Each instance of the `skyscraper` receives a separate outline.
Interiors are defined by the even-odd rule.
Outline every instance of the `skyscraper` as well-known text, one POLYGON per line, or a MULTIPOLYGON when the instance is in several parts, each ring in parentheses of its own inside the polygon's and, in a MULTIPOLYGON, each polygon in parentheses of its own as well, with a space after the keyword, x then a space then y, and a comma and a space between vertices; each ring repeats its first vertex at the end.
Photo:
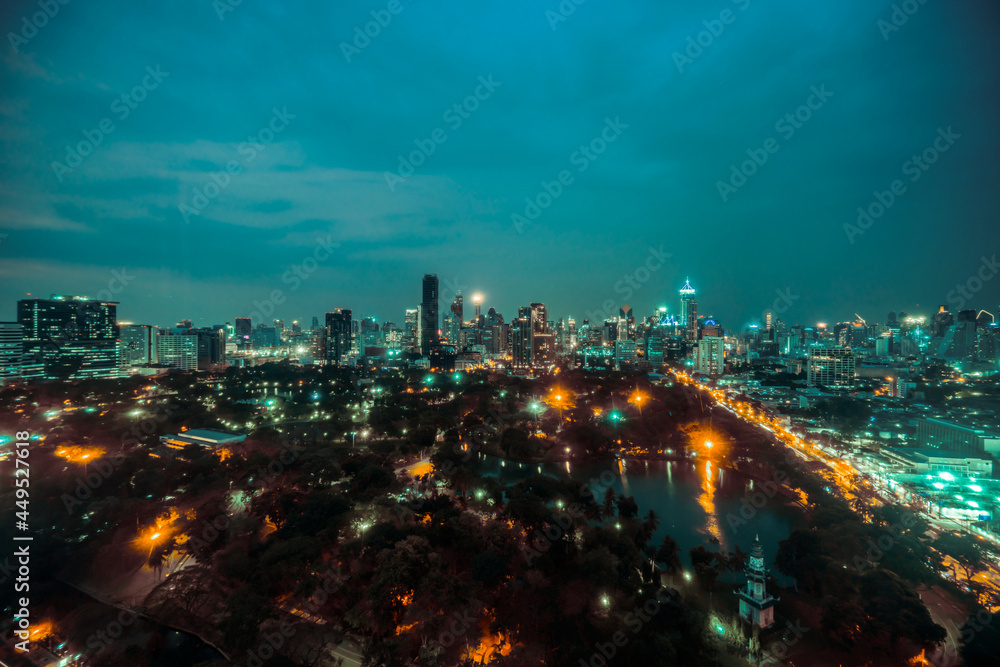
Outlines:
POLYGON ((9 382, 14 382, 21 379, 23 366, 23 327, 20 323, 12 322, 0 322, 0 387, 9 382))
POLYGON ((124 325, 119 328, 122 353, 122 366, 137 366, 156 363, 156 353, 155 336, 152 325, 124 325))
POLYGON ((688 278, 680 291, 680 323, 683 328, 685 338, 689 341, 697 340, 698 329, 697 328, 697 302, 695 298, 695 291, 688 278))
POLYGON ((696 363, 695 367, 698 372, 716 375, 722 374, 725 366, 724 355, 724 339, 719 336, 711 336, 707 335, 698 341, 696 352, 696 363))
POLYGON ((328 335, 326 360, 330 363, 339 364, 350 353, 352 340, 352 311, 348 309, 339 309, 326 313, 326 324, 328 335))
POLYGON ((406 309, 404 319, 404 327, 401 341, 402 347, 406 352, 415 352, 419 351, 419 307, 418 308, 406 309))
POLYGON ((422 355, 427 356, 432 348, 438 344, 438 304, 439 298, 437 274, 425 274, 422 283, 421 319, 420 326, 420 350, 422 355))
POLYGON ((117 302, 98 301, 76 296, 53 296, 49 299, 26 299, 18 302, 18 321, 24 328, 24 377, 32 379, 50 379, 71 380, 89 378, 118 378, 119 359, 117 313, 117 302))
POLYGON ((198 371, 199 338, 197 334, 191 330, 183 328, 174 328, 161 331, 156 338, 156 353, 159 363, 182 370, 198 371))
POLYGON ((843 386, 848 387, 854 384, 856 361, 851 349, 846 347, 839 346, 835 347, 813 347, 808 350, 807 384, 811 387, 822 386, 832 387, 843 386))
POLYGON ((463 325, 463 299, 461 291, 457 291, 456 295, 450 307, 451 315, 451 328, 448 332, 448 338, 452 345, 457 344, 459 337, 459 333, 463 325))

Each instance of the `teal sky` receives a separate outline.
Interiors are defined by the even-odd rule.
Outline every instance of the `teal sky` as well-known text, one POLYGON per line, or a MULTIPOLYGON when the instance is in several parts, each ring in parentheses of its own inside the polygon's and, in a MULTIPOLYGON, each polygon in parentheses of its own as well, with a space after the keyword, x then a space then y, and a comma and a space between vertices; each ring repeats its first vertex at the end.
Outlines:
MULTIPOLYGON (((337 3, 191 0, 120 3, 72 0, 41 21, 39 3, 10 0, 0 10, 4 41, 0 82, 0 319, 15 319, 15 299, 52 293, 112 294, 123 320, 167 325, 185 317, 205 326, 246 315, 280 289, 275 316, 305 321, 337 306, 398 322, 419 299, 422 273, 439 273, 442 295, 480 292, 508 318, 529 301, 545 301, 553 318, 594 314, 608 302, 629 303, 639 316, 662 304, 677 310, 677 291, 688 276, 698 292, 699 308, 731 330, 759 317, 780 292, 795 295, 783 318, 788 322, 838 321, 858 314, 882 322, 888 309, 929 312, 998 252, 1000 8, 991 2, 928 0, 890 30, 894 2, 877 0, 664 2, 587 0, 563 17, 557 1, 470 3, 412 0, 337 3), (844 229, 898 179, 906 190, 860 235, 844 229), (719 188, 749 155, 768 157, 736 191, 719 188), (530 225, 513 221, 544 188, 560 192, 530 225), (400 177, 400 158, 419 150, 427 146, 410 176, 400 177), (375 11, 385 24, 366 42, 358 38, 375 11), (808 120, 792 126, 781 119, 811 101, 808 120), (904 164, 927 149, 937 158, 926 170, 904 164), (294 280, 290 267, 317 259, 314 271, 294 280), (648 274, 650 248, 670 256, 648 274), (601 154, 576 152, 612 137, 601 154), (79 145, 89 155, 73 165, 79 145), (950 142, 933 143, 950 127, 950 142)), ((986 281, 965 307, 998 309, 1000 279, 986 281)))

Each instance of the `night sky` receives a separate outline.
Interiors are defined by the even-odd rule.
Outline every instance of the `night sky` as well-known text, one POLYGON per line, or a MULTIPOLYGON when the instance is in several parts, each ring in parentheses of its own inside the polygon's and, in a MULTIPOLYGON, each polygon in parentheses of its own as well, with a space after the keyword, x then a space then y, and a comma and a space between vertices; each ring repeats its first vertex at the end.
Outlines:
MULTIPOLYGON (((308 322, 337 306, 401 324, 404 310, 419 303, 421 275, 438 273, 444 299, 457 287, 512 318, 518 305, 544 301, 553 319, 599 312, 607 301, 630 304, 638 316, 664 304, 676 313, 678 290, 688 276, 698 292, 699 313, 713 315, 730 331, 758 318, 780 292, 793 295, 783 319, 788 323, 847 320, 857 311, 870 322, 883 321, 889 309, 929 313, 1000 250, 999 8, 992 1, 910 0, 892 25, 893 2, 876 0, 659 2, 563 1, 558 0, 460 3, 426 0, 351 2, 180 1, 127 3, 72 0, 34 30, 37 2, 6 1, 0 11, 5 44, 0 72, 0 308, 0 320, 14 320, 16 299, 53 293, 113 296, 123 321, 166 325, 188 317, 198 326, 232 321, 282 290, 274 316, 308 322), (905 189, 870 227, 852 235, 849 225, 898 179, 905 189), (545 181, 558 196, 529 224, 514 224, 545 181), (768 158, 738 189, 719 188, 751 154, 768 158), (101 140, 74 168, 66 146, 89 148, 85 134, 101 140), (319 254, 314 271, 295 281, 289 268, 319 254), (906 163, 927 148, 938 158, 924 170, 906 163), (400 158, 419 150, 432 145, 401 178, 400 158), (811 101, 806 122, 782 121, 811 101), (647 262, 659 252, 671 255, 647 275, 647 262), (576 152, 593 141, 600 154, 576 152)), ((997 309, 1000 279, 987 280, 965 307, 997 309)))

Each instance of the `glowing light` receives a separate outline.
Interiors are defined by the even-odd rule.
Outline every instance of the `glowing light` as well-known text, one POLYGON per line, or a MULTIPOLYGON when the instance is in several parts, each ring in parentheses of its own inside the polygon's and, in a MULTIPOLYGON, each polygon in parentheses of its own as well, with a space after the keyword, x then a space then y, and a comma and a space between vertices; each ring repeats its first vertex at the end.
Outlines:
POLYGON ((938 474, 940 478, 946 481, 954 481, 955 477, 950 473, 946 472, 942 472, 938 474))
POLYGON ((969 486, 970 489, 975 492, 978 493, 982 492, 982 487, 974 484, 969 486))

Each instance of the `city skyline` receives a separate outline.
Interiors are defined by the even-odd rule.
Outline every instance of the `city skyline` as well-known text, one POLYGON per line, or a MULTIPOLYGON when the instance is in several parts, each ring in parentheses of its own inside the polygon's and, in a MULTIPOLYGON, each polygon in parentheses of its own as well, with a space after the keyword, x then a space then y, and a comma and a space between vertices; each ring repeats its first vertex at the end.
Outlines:
MULTIPOLYGON (((715 299, 711 311, 734 327, 750 322, 785 289, 796 295, 795 318, 806 323, 857 311, 870 320, 894 309, 932 311, 994 258, 995 207, 989 194, 998 177, 997 80, 981 63, 1000 61, 990 28, 998 9, 986 2, 921 4, 915 14, 893 19, 894 3, 853 1, 819 9, 787 3, 777 15, 744 0, 715 7, 579 6, 569 15, 523 3, 444 16, 428 5, 406 3, 374 37, 356 36, 381 10, 358 2, 299 13, 248 0, 236 7, 134 8, 65 5, 41 28, 25 28, 31 3, 10 3, 5 14, 11 48, 0 67, 5 93, 0 106, 0 134, 6 142, 0 224, 1 317, 11 320, 13 299, 68 291, 96 294, 120 271, 134 277, 119 293, 133 321, 232 318, 277 288, 287 293, 286 320, 360 303, 387 320, 420 297, 399 293, 411 276, 431 272, 481 293, 502 312, 514 312, 522 300, 542 299, 562 313, 585 313, 612 299, 641 311, 662 305, 687 275, 715 299), (615 288, 657 253, 667 257, 630 299, 615 288), (166 47, 163 28, 196 25, 188 50, 166 47), (292 289, 285 272, 312 259, 316 267, 292 289), (301 49, 272 51, 266 44, 295 44, 301 49), (256 29, 266 24, 270 42, 259 42, 256 29)), ((977 308, 1000 304, 1000 282, 990 281, 975 296, 977 308)))
MULTIPOLYGON (((889 313, 904 313, 908 316, 924 318, 928 323, 943 305, 953 316, 962 310, 971 310, 978 314, 986 310, 996 321, 1000 321, 1000 305, 991 308, 986 304, 981 305, 963 300, 960 293, 954 292, 959 301, 926 307, 917 306, 916 310, 895 309, 868 317, 856 311, 837 317, 824 317, 811 322, 794 318, 794 308, 799 296, 791 292, 778 290, 771 304, 756 317, 740 325, 736 325, 727 318, 711 310, 706 310, 699 291, 691 285, 691 281, 688 277, 671 302, 665 299, 658 305, 645 310, 631 303, 616 303, 613 311, 604 308, 607 302, 594 310, 578 314, 547 307, 552 322, 573 318, 579 326, 585 319, 593 322, 617 318, 620 306, 627 306, 637 321, 656 315, 661 308, 666 307, 668 315, 681 321, 683 317, 683 295, 685 288, 694 289, 698 304, 697 320, 720 322, 728 332, 736 332, 755 327, 766 327, 766 316, 769 311, 775 322, 780 321, 789 327, 798 325, 806 327, 829 326, 856 321, 859 316, 865 321, 875 323, 887 323, 889 313)), ((283 314, 286 309, 269 298, 256 301, 251 311, 199 319, 189 316, 143 320, 127 316, 119 317, 119 323, 149 325, 168 328, 187 320, 200 327, 226 323, 232 325, 240 318, 251 318, 253 328, 283 320, 289 328, 292 322, 299 322, 303 329, 307 329, 312 318, 318 318, 322 322, 324 316, 342 309, 349 313, 354 312, 356 320, 373 318, 380 323, 390 322, 400 326, 405 322, 405 311, 421 305, 422 297, 409 304, 401 305, 395 315, 386 317, 368 311, 362 304, 342 303, 320 311, 292 316, 283 314), (267 303, 276 309, 264 314, 267 303), (259 314, 265 317, 250 317, 259 314)), ((16 302, 26 299, 49 299, 53 297, 68 296, 116 302, 127 311, 129 304, 111 296, 107 298, 94 294, 73 294, 66 290, 48 295, 29 294, 14 300, 14 316, 0 321, 16 321, 16 302)), ((511 301, 523 304, 506 310, 497 307, 480 291, 461 291, 457 293, 467 300, 482 296, 482 306, 486 310, 493 308, 510 321, 530 298, 511 301)), ((450 291, 451 281, 443 280, 445 291, 438 297, 437 329, 444 333, 444 319, 456 294, 450 291)))

